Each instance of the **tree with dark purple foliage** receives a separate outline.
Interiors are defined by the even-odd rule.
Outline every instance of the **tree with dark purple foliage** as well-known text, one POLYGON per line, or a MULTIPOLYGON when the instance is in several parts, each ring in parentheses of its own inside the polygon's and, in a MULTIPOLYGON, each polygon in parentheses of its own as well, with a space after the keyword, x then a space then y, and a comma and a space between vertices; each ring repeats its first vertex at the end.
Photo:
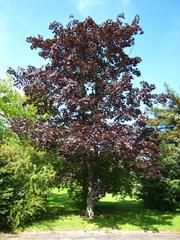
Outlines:
POLYGON ((18 118, 13 120, 13 130, 18 133, 27 133, 33 143, 40 147, 58 150, 60 160, 64 165, 66 171, 58 171, 59 179, 71 184, 75 182, 83 191, 86 201, 86 214, 91 220, 94 216, 94 203, 108 192, 114 193, 127 192, 131 187, 133 181, 127 181, 132 172, 143 172, 148 176, 156 176, 158 172, 153 163, 158 156, 158 141, 156 133, 147 126, 146 118, 141 109, 142 104, 152 107, 153 103, 164 102, 166 98, 164 94, 158 95, 151 93, 156 87, 143 81, 140 88, 133 86, 134 77, 140 77, 140 72, 136 66, 142 61, 139 57, 129 57, 126 50, 135 44, 135 35, 143 34, 137 15, 130 24, 125 23, 123 13, 114 20, 108 20, 101 24, 97 24, 90 16, 81 22, 73 19, 66 27, 56 21, 49 25, 54 37, 45 39, 41 36, 26 38, 31 45, 31 49, 40 49, 39 55, 49 61, 44 67, 38 68, 30 66, 26 69, 20 69, 16 71, 8 69, 13 76, 15 84, 23 89, 28 99, 26 103, 33 103, 37 108, 37 122, 28 123, 23 119, 18 118))

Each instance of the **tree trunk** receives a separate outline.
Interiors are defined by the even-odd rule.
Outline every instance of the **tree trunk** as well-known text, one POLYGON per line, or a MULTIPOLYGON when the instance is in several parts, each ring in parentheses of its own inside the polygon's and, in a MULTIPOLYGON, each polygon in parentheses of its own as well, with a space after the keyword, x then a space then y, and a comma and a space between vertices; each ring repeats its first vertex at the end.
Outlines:
POLYGON ((86 215, 89 219, 94 219, 94 201, 92 197, 92 189, 90 188, 88 189, 87 200, 86 215))

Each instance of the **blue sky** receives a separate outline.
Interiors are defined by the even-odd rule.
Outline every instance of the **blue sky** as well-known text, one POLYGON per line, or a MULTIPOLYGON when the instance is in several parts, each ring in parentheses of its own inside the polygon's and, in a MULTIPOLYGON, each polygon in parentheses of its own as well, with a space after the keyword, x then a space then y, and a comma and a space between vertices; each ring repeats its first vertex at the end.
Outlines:
POLYGON ((30 50, 29 45, 26 41, 26 37, 40 34, 46 37, 50 37, 51 33, 48 29, 49 23, 55 20, 65 24, 69 21, 69 15, 73 14, 77 19, 82 20, 87 16, 92 16, 99 24, 108 18, 115 18, 119 13, 124 12, 126 16, 126 21, 130 22, 137 13, 141 19, 140 23, 144 31, 144 35, 137 36, 136 43, 131 52, 131 56, 140 56, 143 60, 139 67, 143 76, 138 80, 145 80, 151 83, 155 83, 158 91, 163 91, 164 81, 177 91, 179 91, 180 81, 180 0, 64 0, 0 0, 0 77, 5 79, 7 67, 17 68, 18 66, 25 67, 31 65, 41 66, 43 63, 42 59, 37 55, 36 51, 30 50))

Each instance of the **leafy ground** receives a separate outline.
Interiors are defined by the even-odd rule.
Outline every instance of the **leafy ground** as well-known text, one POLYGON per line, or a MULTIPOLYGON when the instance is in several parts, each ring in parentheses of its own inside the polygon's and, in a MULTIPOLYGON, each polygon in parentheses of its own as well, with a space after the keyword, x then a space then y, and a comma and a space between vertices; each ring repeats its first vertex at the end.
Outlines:
POLYGON ((176 213, 163 212, 152 210, 145 209, 141 201, 136 200, 132 199, 126 199, 122 200, 114 198, 110 195, 108 195, 99 202, 96 206, 96 210, 97 218, 94 220, 89 220, 84 217, 82 212, 72 207, 66 191, 58 192, 59 191, 54 189, 50 195, 48 195, 48 209, 46 213, 42 215, 40 219, 35 221, 31 225, 27 226, 23 230, 31 231, 32 230, 88 230, 107 229, 130 230, 140 230, 163 231, 180 231, 180 214, 176 213))

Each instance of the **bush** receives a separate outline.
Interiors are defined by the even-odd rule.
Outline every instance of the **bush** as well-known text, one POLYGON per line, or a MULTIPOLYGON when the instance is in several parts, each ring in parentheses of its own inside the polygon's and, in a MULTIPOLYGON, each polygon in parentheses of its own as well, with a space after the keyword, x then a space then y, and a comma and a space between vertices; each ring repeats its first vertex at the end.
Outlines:
POLYGON ((37 151, 32 147, 27 144, 20 144, 15 141, 13 142, 4 144, 0 146, 0 213, 0 229, 9 228, 14 228, 24 224, 28 221, 32 220, 43 208, 44 203, 43 196, 48 191, 54 177, 54 173, 53 169, 49 163, 48 165, 48 156, 45 152, 41 151, 37 151))
POLYGON ((140 191, 140 198, 142 198, 146 207, 153 209, 166 210, 175 211, 179 204, 178 196, 180 192, 180 180, 173 180, 165 179, 163 180, 144 180, 140 191))
POLYGON ((161 143, 161 157, 158 161, 158 166, 161 172, 162 178, 160 179, 142 179, 141 183, 142 183, 139 196, 143 199, 144 202, 147 207, 154 208, 162 210, 174 210, 179 207, 180 203, 180 157, 179 159, 180 153, 180 144, 167 144, 163 143, 162 145, 161 143))

